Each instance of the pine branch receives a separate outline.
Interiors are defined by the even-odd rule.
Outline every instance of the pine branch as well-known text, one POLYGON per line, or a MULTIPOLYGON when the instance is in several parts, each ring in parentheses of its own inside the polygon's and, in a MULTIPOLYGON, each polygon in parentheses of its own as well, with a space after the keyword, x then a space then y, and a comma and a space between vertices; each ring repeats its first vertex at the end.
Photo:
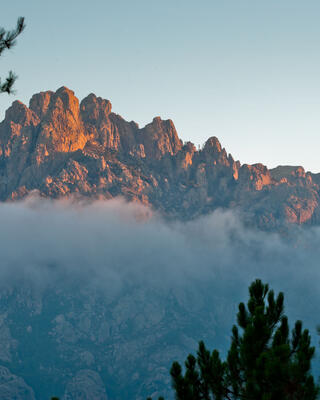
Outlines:
POLYGON ((4 50, 12 48, 16 43, 16 40, 18 36, 22 33, 25 28, 25 18, 23 17, 19 17, 17 21, 17 25, 15 29, 8 31, 7 32, 4 28, 0 28, 0 55, 2 54, 4 50))
POLYGON ((16 76, 12 71, 10 71, 4 83, 3 84, 0 79, 0 83, 0 93, 5 93, 12 94, 14 93, 13 86, 17 78, 17 74, 16 76))
MULTIPOLYGON (((0 28, 0 57, 4 51, 10 49, 16 44, 16 40, 18 36, 22 33, 25 28, 25 17, 18 17, 17 24, 15 29, 7 31, 3 28, 0 28)), ((4 82, 0 81, 0 93, 6 93, 10 94, 14 93, 13 86, 18 76, 11 71, 10 70, 7 77, 6 77, 4 82)))

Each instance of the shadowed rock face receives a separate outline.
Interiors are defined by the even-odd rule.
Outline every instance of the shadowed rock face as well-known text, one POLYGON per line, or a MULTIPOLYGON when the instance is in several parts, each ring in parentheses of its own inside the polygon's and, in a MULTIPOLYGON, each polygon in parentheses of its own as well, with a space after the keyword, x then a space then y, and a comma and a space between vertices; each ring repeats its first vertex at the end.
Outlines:
POLYGON ((15 375, 10 372, 6 367, 0 366, 0 398, 4 400, 10 400, 14 399, 19 400, 35 400, 34 392, 25 382, 22 378, 15 375))
POLYGON ((89 400, 93 399, 98 400, 108 400, 106 393, 105 388, 100 376, 94 371, 88 370, 80 370, 76 375, 67 385, 63 400, 89 400))
POLYGON ((0 125, 0 199, 4 201, 19 199, 36 189, 42 196, 55 198, 73 195, 107 199, 121 195, 127 199, 141 202, 152 207, 168 217, 188 219, 208 213, 219 207, 238 208, 243 211, 248 223, 266 229, 279 229, 288 223, 303 224, 316 224, 320 222, 319 203, 320 179, 317 174, 306 173, 302 167, 281 166, 270 170, 262 164, 242 165, 224 150, 216 137, 209 138, 202 149, 197 151, 192 143, 182 143, 171 120, 164 121, 158 116, 141 130, 135 122, 127 122, 120 116, 111 112, 111 102, 91 94, 79 103, 72 90, 62 87, 55 92, 49 91, 36 94, 30 100, 29 108, 17 100, 7 111, 4 120, 0 125))

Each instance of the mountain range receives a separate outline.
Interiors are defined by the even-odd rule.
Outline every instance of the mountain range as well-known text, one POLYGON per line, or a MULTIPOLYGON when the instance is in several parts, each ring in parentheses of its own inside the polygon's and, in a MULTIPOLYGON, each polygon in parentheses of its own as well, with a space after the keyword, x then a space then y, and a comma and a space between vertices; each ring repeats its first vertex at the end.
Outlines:
POLYGON ((136 201, 151 207, 165 217, 186 220, 210 213, 218 208, 239 210, 248 224, 267 230, 279 230, 291 224, 320 224, 320 174, 307 173, 302 166, 281 166, 271 169, 261 164, 242 164, 227 153, 216 137, 210 137, 201 149, 197 149, 191 142, 182 143, 172 121, 155 117, 151 123, 140 129, 134 121, 128 122, 111 111, 111 102, 91 94, 79 102, 72 91, 63 86, 55 92, 47 91, 33 95, 28 107, 19 101, 13 102, 0 125, 0 200, 5 201, 22 199, 35 190, 42 196, 51 198, 76 197, 95 199, 108 199, 121 196, 130 201, 136 201))
MULTIPOLYGON (((110 102, 91 94, 80 102, 71 90, 63 86, 55 92, 50 91, 34 94, 28 106, 16 100, 7 111, 0 125, 0 251, 0 398, 4 400, 43 400, 55 395, 64 400, 116 400, 156 398, 162 395, 169 400, 173 399, 169 370, 173 360, 184 360, 189 352, 195 352, 199 339, 224 354, 229 343, 238 301, 243 300, 250 280, 260 278, 282 288, 290 299, 289 315, 305 321, 312 330, 318 322, 318 291, 319 229, 311 227, 320 224, 320 175, 307 172, 300 166, 280 166, 271 170, 261 164, 242 164, 227 153, 216 137, 209 138, 201 149, 180 140, 172 121, 157 117, 143 128, 112 112, 110 102), (70 199, 61 202, 50 199, 70 199)), ((320 371, 319 360, 313 364, 320 371)))

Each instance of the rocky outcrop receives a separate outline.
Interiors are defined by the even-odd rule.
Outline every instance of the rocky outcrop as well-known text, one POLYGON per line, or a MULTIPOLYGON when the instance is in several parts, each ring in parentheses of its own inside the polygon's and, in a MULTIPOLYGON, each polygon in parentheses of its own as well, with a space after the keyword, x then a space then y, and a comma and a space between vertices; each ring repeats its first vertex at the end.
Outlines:
POLYGON ((171 120, 164 121, 159 117, 155 117, 152 122, 149 124, 138 133, 139 140, 144 147, 145 153, 147 158, 158 160, 162 158, 166 154, 174 155, 181 150, 182 146, 182 142, 178 137, 174 124, 171 120))
POLYGON ((50 156, 53 152, 73 152, 79 149, 83 149, 88 139, 86 133, 83 129, 78 99, 74 96, 74 92, 62 86, 56 93, 48 93, 33 96, 30 102, 30 110, 40 113, 38 115, 41 119, 41 123, 39 128, 35 151, 38 157, 38 163, 42 161, 44 157, 50 156))
POLYGON ((81 115, 84 125, 84 129, 88 138, 104 147, 116 150, 120 150, 120 139, 119 130, 115 129, 109 117, 111 110, 111 104, 110 102, 99 97, 98 98, 93 94, 91 94, 84 99, 83 99, 80 105, 81 115))
POLYGON ((99 374, 94 371, 90 370, 81 370, 68 382, 64 396, 62 400, 108 400, 105 389, 103 383, 99 374))
POLYGON ((79 103, 73 92, 64 86, 55 92, 49 91, 36 94, 31 98, 29 107, 16 100, 7 111, 4 120, 0 125, 0 200, 4 201, 20 199, 35 189, 43 196, 55 198, 72 195, 106 199, 119 196, 151 206, 167 217, 189 219, 212 211, 219 207, 240 209, 249 223, 265 229, 277 229, 286 224, 318 224, 320 220, 319 204, 320 174, 306 173, 302 167, 280 166, 270 170, 262 164, 242 165, 226 152, 216 137, 209 138, 202 149, 197 150, 192 143, 182 143, 171 120, 163 120, 157 116, 151 123, 140 129, 134 121, 128 122, 113 112, 111 102, 91 94, 79 103))
POLYGON ((35 400, 34 391, 27 385, 23 379, 11 373, 8 368, 4 367, 5 366, 0 366, 0 398, 3 400, 10 400, 14 399, 19 400, 35 400))

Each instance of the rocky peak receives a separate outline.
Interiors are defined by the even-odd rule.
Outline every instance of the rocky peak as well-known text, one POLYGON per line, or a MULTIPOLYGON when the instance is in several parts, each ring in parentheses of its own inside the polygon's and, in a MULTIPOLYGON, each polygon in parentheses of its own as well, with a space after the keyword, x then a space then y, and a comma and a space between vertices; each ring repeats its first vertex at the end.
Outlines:
POLYGON ((37 159, 39 163, 44 157, 56 152, 64 152, 75 151, 79 149, 83 149, 87 141, 83 128, 79 112, 79 101, 72 91, 63 86, 54 93, 50 92, 42 93, 33 98, 31 102, 33 107, 42 115, 41 128, 38 138, 37 145, 38 152, 37 159))
POLYGON ((194 144, 191 142, 189 141, 184 144, 182 149, 186 152, 188 152, 194 154, 196 152, 196 148, 194 144))
POLYGON ((298 178, 306 178, 306 173, 303 167, 299 166, 278 166, 278 167, 271 169, 270 168, 270 173, 273 179, 274 179, 279 182, 293 182, 298 178))
POLYGON ((61 86, 56 92, 54 96, 56 99, 60 98, 62 102, 65 109, 69 109, 69 110, 77 112, 79 108, 79 101, 77 97, 75 96, 73 91, 64 86, 61 86))
POLYGON ((226 151, 221 145, 219 141, 216 137, 210 137, 206 142, 201 152, 201 156, 205 162, 209 163, 213 163, 214 165, 218 164, 222 166, 223 165, 229 168, 230 164, 226 151))
POLYGON ((161 127, 162 123, 164 122, 161 118, 160 116, 156 116, 155 118, 154 116, 152 123, 151 123, 152 125, 157 127, 161 127))
MULTIPOLYGON (((25 166, 25 160, 29 157, 30 149, 30 143, 33 142, 37 128, 40 123, 40 120, 36 114, 20 101, 14 101, 11 106, 6 112, 5 119, 0 125, 0 156, 8 159, 7 169, 8 173, 8 180, 7 187, 14 186, 19 178, 19 175, 25 166)), ((0 199, 1 197, 1 181, 0 183, 0 199)))
POLYGON ((267 167, 260 163, 255 164, 251 165, 246 164, 242 165, 239 171, 239 179, 241 184, 245 184, 249 188, 253 188, 258 191, 262 190, 266 186, 270 185, 272 182, 272 177, 267 167))
POLYGON ((112 106, 109 100, 102 99, 101 97, 98 97, 91 93, 85 98, 81 101, 80 106, 80 110, 82 118, 85 123, 94 123, 99 120, 106 119, 111 112, 112 106))
POLYGON ((172 155, 176 154, 182 147, 182 142, 179 138, 176 130, 172 120, 163 120, 159 117, 155 117, 152 122, 144 127, 141 131, 141 135, 142 143, 144 144, 146 156, 149 156, 154 158, 159 159, 164 155, 168 153, 172 155))
POLYGON ((42 119, 46 114, 48 110, 52 95, 55 93, 51 91, 47 91, 45 92, 41 92, 34 95, 32 97, 29 103, 29 108, 35 112, 38 116, 38 117, 42 119))
POLYGON ((203 149, 205 152, 212 153, 219 153, 223 150, 222 149, 221 145, 217 137, 213 136, 214 137, 211 137, 207 140, 203 149))
POLYGON ((51 91, 41 92, 32 96, 29 107, 39 116, 42 120, 55 118, 58 114, 65 113, 69 114, 74 119, 79 119, 79 99, 75 96, 73 91, 62 85, 55 93, 51 91))
POLYGON ((5 122, 10 123, 12 122, 23 126, 36 125, 39 123, 39 119, 35 113, 26 106, 26 105, 19 101, 14 101, 11 106, 6 112, 5 117, 5 122))

